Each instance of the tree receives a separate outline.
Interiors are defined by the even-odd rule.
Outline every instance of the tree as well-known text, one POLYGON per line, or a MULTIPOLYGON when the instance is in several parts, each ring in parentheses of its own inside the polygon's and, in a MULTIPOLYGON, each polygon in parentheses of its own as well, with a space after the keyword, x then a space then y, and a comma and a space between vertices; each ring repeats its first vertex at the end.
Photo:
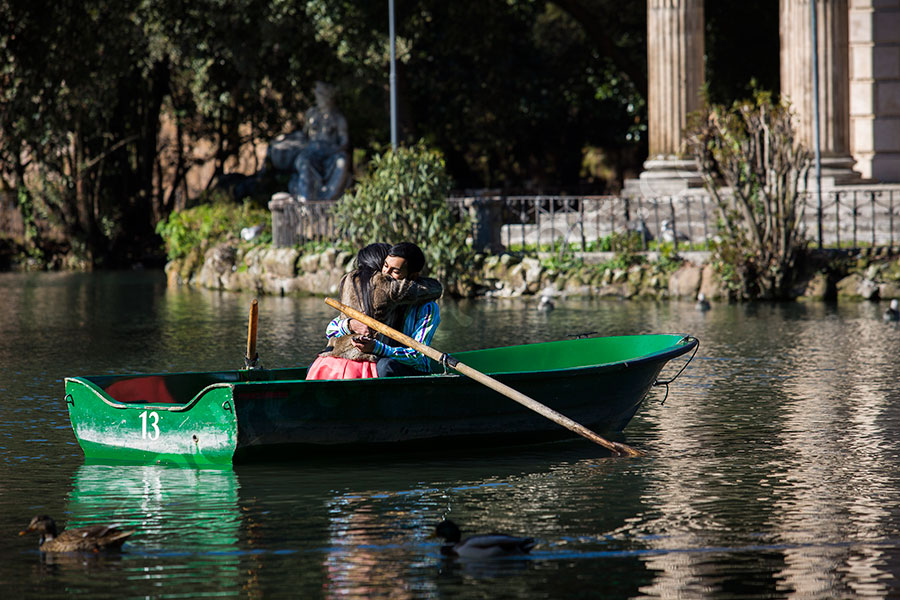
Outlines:
POLYGON ((88 267, 110 259, 127 264, 160 247, 153 226, 174 208, 174 193, 199 156, 194 150, 205 141, 211 148, 209 159, 215 162, 217 174, 253 140, 275 137, 289 118, 309 103, 299 89, 311 89, 315 75, 326 77, 336 64, 327 45, 318 42, 303 12, 288 2, 263 0, 180 2, 172 0, 90 0, 42 5, 19 0, 0 0, 0 18, 5 26, 0 34, 0 159, 2 188, 14 191, 34 234, 31 243, 42 244, 38 223, 54 228, 88 267), (177 134, 163 141, 159 135, 164 116, 176 124, 177 134))
POLYGON ((5 185, 15 188, 20 202, 33 208, 25 213, 28 220, 42 216, 59 226, 71 241, 82 248, 82 255, 92 264, 96 249, 106 246, 103 239, 114 225, 114 213, 104 199, 112 191, 103 178, 113 156, 137 136, 131 121, 120 121, 122 100, 133 95, 133 76, 129 56, 136 43, 134 27, 127 21, 132 2, 62 2, 47 6, 11 0, 2 12, 8 18, 10 27, 0 42, 4 49, 4 83, 0 106, 0 151, 7 167, 2 174, 5 185), (103 34, 109 30, 117 32, 114 38, 103 34))
MULTIPOLYGON (((580 181, 585 146, 599 146, 619 151, 624 147, 640 148, 646 123, 640 82, 646 81, 644 53, 644 8, 638 3, 617 3, 607 0, 556 3, 540 0, 476 3, 396 0, 398 118, 400 139, 407 142, 423 138, 443 152, 457 188, 490 187, 575 190, 580 181), (593 20, 589 28, 582 16, 589 15, 593 20)), ((319 37, 329 43, 353 77, 356 88, 345 106, 352 137, 388 140, 388 15, 384 4, 326 0, 310 1, 319 37)))
POLYGON ((727 278, 732 285, 735 295, 741 298, 791 299, 799 260, 807 246, 801 228, 804 206, 799 191, 810 167, 810 153, 795 141, 789 106, 785 103, 774 103, 770 93, 758 92, 754 99, 737 102, 731 107, 707 104, 700 114, 693 115, 687 134, 688 148, 699 163, 706 188, 715 200, 719 209, 724 241, 717 249, 720 265, 733 270, 727 278))

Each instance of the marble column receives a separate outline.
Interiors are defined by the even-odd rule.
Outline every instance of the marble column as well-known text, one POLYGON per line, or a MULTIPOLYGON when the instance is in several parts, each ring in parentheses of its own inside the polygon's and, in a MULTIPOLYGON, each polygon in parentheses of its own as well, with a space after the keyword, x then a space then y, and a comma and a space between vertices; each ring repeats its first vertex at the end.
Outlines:
POLYGON ((699 187, 701 183, 696 162, 685 156, 684 131, 689 113, 699 110, 702 106, 701 89, 704 82, 704 19, 703 0, 647 0, 649 155, 639 181, 642 195, 653 195, 677 193, 688 187, 699 187))
POLYGON ((849 89, 848 5, 847 0, 780 0, 780 29, 781 95, 790 102, 795 115, 795 124, 798 140, 813 151, 815 140, 815 112, 813 76, 814 62, 811 31, 811 1, 816 1, 818 72, 819 143, 821 159, 823 187, 859 181, 861 175, 853 170, 855 162, 850 153, 849 121, 850 117, 849 89))

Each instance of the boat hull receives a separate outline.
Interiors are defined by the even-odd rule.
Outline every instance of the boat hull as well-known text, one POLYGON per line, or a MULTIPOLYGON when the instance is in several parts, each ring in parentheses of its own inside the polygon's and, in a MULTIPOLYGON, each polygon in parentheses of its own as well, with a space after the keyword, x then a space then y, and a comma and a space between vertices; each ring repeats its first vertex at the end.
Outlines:
MULTIPOLYGON (((75 434, 89 462, 170 463, 192 466, 228 465, 235 461, 365 449, 374 451, 416 447, 446 446, 463 447, 530 443, 569 438, 574 434, 510 399, 462 375, 448 374, 414 377, 328 381, 304 381, 305 369, 66 378, 66 397, 75 434)), ((621 431, 632 418, 667 362, 696 348, 697 340, 688 336, 628 336, 632 339, 658 338, 648 348, 628 350, 626 359, 587 365, 575 364, 620 356, 608 347, 624 337, 568 341, 454 354, 460 360, 599 433, 621 431), (540 370, 520 370, 527 364, 539 364, 540 370), (611 340, 603 348, 596 340, 611 340)))

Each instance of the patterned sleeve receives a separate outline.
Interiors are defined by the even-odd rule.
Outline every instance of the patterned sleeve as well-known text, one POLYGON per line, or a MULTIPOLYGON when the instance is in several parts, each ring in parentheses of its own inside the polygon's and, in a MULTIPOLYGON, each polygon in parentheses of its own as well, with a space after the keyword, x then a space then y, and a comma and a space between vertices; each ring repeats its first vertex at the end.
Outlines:
POLYGON ((349 335, 353 333, 349 328, 349 319, 342 315, 334 318, 326 327, 326 338, 331 338, 349 335))

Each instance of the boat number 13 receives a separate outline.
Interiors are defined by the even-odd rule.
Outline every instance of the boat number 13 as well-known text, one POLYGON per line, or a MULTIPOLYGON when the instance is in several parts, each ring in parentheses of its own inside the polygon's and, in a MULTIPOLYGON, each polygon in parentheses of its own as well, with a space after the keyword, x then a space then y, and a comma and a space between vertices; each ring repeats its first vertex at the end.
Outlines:
POLYGON ((142 423, 142 438, 154 440, 158 438, 161 430, 158 428, 159 416, 157 412, 153 412, 143 411, 140 415, 142 423), (148 421, 149 423, 149 431, 148 428, 148 421))

